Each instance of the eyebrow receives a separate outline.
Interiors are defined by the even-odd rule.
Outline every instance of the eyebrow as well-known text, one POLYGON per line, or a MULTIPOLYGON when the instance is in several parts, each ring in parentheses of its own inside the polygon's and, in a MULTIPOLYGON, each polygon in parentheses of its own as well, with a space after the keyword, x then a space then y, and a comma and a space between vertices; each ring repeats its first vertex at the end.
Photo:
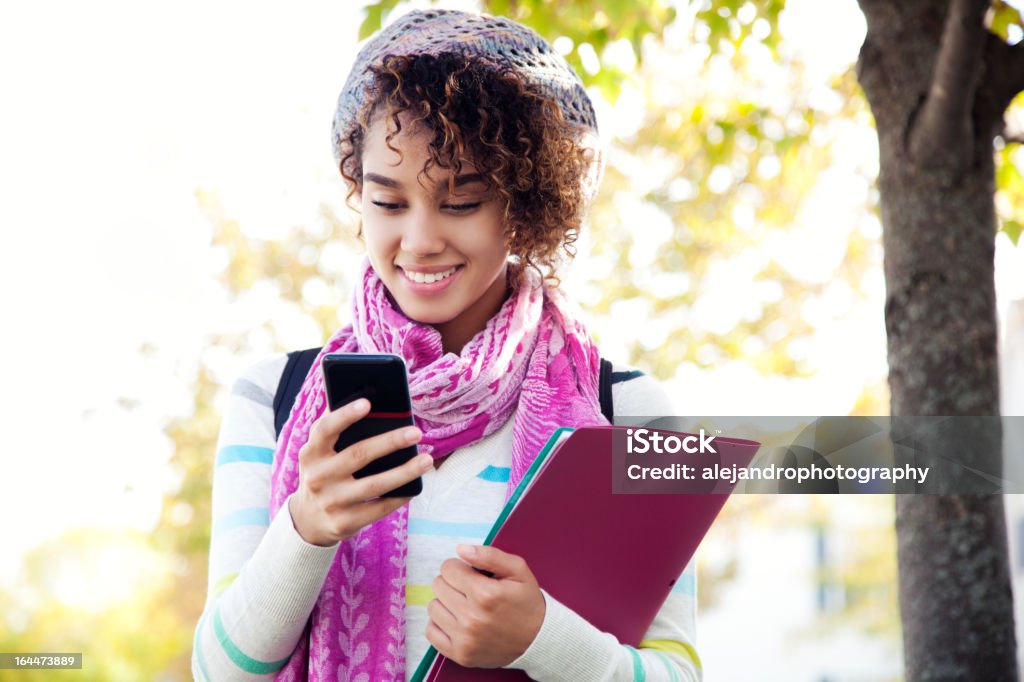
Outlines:
MULTIPOLYGON (((399 181, 373 172, 363 173, 363 182, 370 182, 394 189, 401 189, 402 185, 399 181)), ((459 175, 455 177, 454 186, 459 187, 463 185, 479 182, 485 182, 484 177, 478 173, 471 173, 459 175)), ((448 179, 443 179, 436 183, 437 189, 441 190, 448 186, 448 179)))

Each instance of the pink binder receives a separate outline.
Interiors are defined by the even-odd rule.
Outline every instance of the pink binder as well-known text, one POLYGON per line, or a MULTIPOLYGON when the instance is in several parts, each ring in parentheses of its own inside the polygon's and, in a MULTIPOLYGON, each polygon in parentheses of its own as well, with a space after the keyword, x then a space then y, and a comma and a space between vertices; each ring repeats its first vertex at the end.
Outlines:
MULTIPOLYGON (((613 437, 618 445, 625 441, 625 427, 585 427, 574 430, 560 429, 551 438, 506 505, 484 543, 524 557, 542 588, 601 630, 612 633, 624 644, 637 645, 726 501, 732 486, 712 485, 717 494, 612 494, 613 437)), ((530 680, 522 671, 508 669, 467 669, 443 657, 431 646, 413 677, 413 682, 508 681, 530 680)), ((715 437, 718 461, 746 468, 761 445, 755 441, 715 437)), ((657 429, 661 434, 689 435, 657 429)))

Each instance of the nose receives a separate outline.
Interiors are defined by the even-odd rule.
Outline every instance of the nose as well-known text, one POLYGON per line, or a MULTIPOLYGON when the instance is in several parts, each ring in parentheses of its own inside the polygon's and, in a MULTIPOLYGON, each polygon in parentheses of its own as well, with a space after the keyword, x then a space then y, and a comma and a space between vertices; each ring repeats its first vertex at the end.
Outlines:
POLYGON ((402 232, 401 249, 416 257, 420 258, 440 253, 445 249, 445 242, 439 218, 426 210, 410 211, 402 232))

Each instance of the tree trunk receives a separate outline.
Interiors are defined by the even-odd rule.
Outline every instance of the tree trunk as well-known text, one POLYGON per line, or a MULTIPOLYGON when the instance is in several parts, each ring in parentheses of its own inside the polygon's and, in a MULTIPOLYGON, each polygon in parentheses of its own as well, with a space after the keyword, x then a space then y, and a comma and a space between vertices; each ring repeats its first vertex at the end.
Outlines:
MULTIPOLYGON (((933 0, 860 0, 869 26, 857 72, 875 116, 880 148, 880 188, 887 296, 885 313, 893 416, 999 415, 999 389, 994 272, 995 219, 993 141, 1003 114, 989 94, 983 64, 986 35, 981 22, 987 0, 940 2, 933 0)), ((896 495, 896 527, 906 680, 955 681, 1017 680, 1016 648, 1003 502, 999 495, 915 495, 896 495)), ((986 470, 999 474, 999 431, 987 435, 987 446, 967 455, 986 470)), ((950 468, 931 473, 946 480, 957 473, 950 468)))

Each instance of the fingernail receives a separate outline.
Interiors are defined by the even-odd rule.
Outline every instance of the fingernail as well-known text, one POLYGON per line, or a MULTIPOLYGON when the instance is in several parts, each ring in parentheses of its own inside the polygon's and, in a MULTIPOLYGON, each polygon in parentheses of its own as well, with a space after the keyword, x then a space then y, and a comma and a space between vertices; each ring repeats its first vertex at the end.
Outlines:
POLYGON ((352 403, 352 410, 356 412, 360 412, 364 410, 369 406, 369 402, 364 398, 360 398, 352 403))
POLYGON ((433 457, 428 454, 424 454, 419 456, 417 460, 417 464, 421 470, 425 471, 429 469, 433 464, 433 457))
POLYGON ((417 441, 419 439, 421 432, 417 427, 409 427, 403 431, 403 436, 406 441, 410 443, 417 441))
POLYGON ((468 557, 472 557, 476 556, 476 550, 475 546, 462 544, 458 544, 456 547, 457 551, 463 555, 468 557))

